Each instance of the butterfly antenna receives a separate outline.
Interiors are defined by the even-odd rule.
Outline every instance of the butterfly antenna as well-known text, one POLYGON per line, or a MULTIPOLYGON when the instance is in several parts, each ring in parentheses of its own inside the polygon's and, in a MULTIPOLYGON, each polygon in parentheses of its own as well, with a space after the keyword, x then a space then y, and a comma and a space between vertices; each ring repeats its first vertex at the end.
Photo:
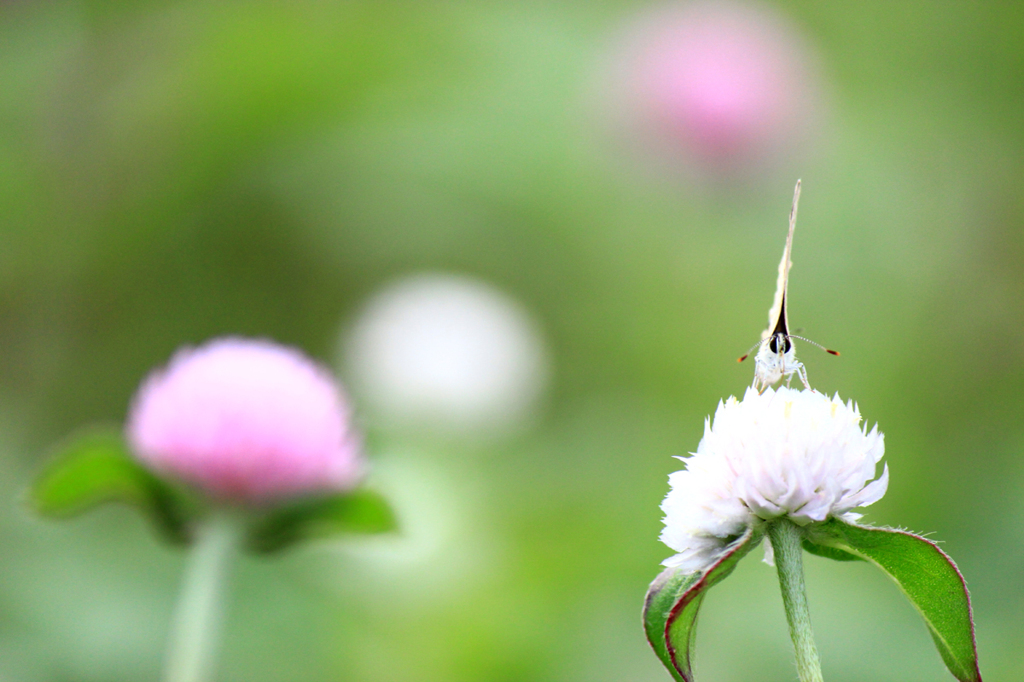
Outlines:
POLYGON ((753 346, 743 355, 737 359, 737 362, 742 362, 749 357, 752 352, 757 349, 765 343, 769 339, 763 339, 757 343, 753 346))
POLYGON ((788 338, 801 340, 814 346, 825 351, 826 352, 835 356, 840 356, 840 352, 835 350, 830 349, 818 343, 801 336, 789 335, 788 338))

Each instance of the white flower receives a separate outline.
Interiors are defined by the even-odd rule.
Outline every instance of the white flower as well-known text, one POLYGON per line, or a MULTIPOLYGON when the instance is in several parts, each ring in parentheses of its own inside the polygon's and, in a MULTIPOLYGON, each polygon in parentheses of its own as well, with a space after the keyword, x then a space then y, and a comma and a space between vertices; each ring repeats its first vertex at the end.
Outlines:
POLYGON ((671 489, 661 506, 665 514, 662 541, 678 553, 662 563, 691 572, 707 567, 746 528, 784 516, 802 527, 835 516, 851 521, 859 517, 850 510, 872 504, 884 495, 888 481, 887 465, 875 481, 876 465, 885 453, 883 435, 874 427, 870 432, 862 426, 858 406, 811 390, 769 389, 760 394, 751 387, 740 402, 734 396, 718 406, 713 422, 709 419, 696 453, 685 459, 686 469, 669 475, 671 489))
POLYGON ((487 283, 459 275, 436 273, 411 276, 388 286, 370 300, 351 331, 343 340, 347 364, 356 390, 361 393, 377 418, 394 425, 464 433, 484 433, 516 426, 528 419, 546 384, 548 365, 547 350, 538 326, 524 306, 487 283))

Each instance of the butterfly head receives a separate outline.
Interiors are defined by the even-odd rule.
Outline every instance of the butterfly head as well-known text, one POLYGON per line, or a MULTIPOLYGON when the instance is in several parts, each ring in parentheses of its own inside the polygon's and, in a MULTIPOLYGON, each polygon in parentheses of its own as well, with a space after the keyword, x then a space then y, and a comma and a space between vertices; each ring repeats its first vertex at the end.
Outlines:
POLYGON ((802 364, 796 358, 795 347, 789 335, 780 332, 771 335, 761 343, 755 358, 754 386, 761 391, 785 378, 791 378, 793 374, 797 374, 806 386, 806 373, 802 364))
POLYGON ((784 355, 793 351, 793 345, 788 335, 780 332, 774 334, 768 339, 767 346, 771 354, 780 355, 784 355))

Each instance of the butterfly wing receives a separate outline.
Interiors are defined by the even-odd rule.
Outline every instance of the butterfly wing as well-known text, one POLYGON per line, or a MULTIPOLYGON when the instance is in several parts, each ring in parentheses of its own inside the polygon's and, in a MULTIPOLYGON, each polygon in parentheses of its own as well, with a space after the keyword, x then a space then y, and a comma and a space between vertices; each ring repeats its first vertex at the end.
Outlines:
POLYGON ((788 287, 788 274, 792 265, 791 250, 796 221, 797 209, 801 188, 801 181, 798 180, 795 187, 794 196, 789 221, 789 229, 783 255, 778 268, 777 286, 772 306, 768 314, 768 327, 762 332, 761 339, 765 340, 778 332, 788 336, 788 316, 786 307, 788 287))

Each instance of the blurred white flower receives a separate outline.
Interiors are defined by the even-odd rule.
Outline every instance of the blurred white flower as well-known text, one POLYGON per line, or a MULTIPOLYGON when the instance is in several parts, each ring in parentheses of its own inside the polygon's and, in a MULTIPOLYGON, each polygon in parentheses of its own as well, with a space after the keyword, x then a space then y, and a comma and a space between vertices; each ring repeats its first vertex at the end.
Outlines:
POLYGON ((343 342, 345 361, 355 391, 360 392, 376 415, 389 423, 452 431, 485 431, 513 427, 527 417, 546 383, 548 365, 544 346, 536 324, 522 306, 493 287, 467 277, 445 274, 427 274, 404 279, 384 289, 370 300, 343 342))
POLYGON ((747 528, 767 520, 786 517, 801 527, 836 516, 852 521, 859 517, 850 510, 872 504, 884 495, 888 482, 887 465, 876 481, 876 465, 884 454, 884 439, 875 426, 870 432, 862 426, 858 407, 812 390, 767 389, 762 395, 750 387, 741 402, 733 396, 718 406, 713 422, 709 419, 696 453, 685 459, 686 469, 669 475, 671 489, 661 507, 665 514, 662 541, 678 553, 663 564, 694 572, 712 563, 724 548, 747 528))

